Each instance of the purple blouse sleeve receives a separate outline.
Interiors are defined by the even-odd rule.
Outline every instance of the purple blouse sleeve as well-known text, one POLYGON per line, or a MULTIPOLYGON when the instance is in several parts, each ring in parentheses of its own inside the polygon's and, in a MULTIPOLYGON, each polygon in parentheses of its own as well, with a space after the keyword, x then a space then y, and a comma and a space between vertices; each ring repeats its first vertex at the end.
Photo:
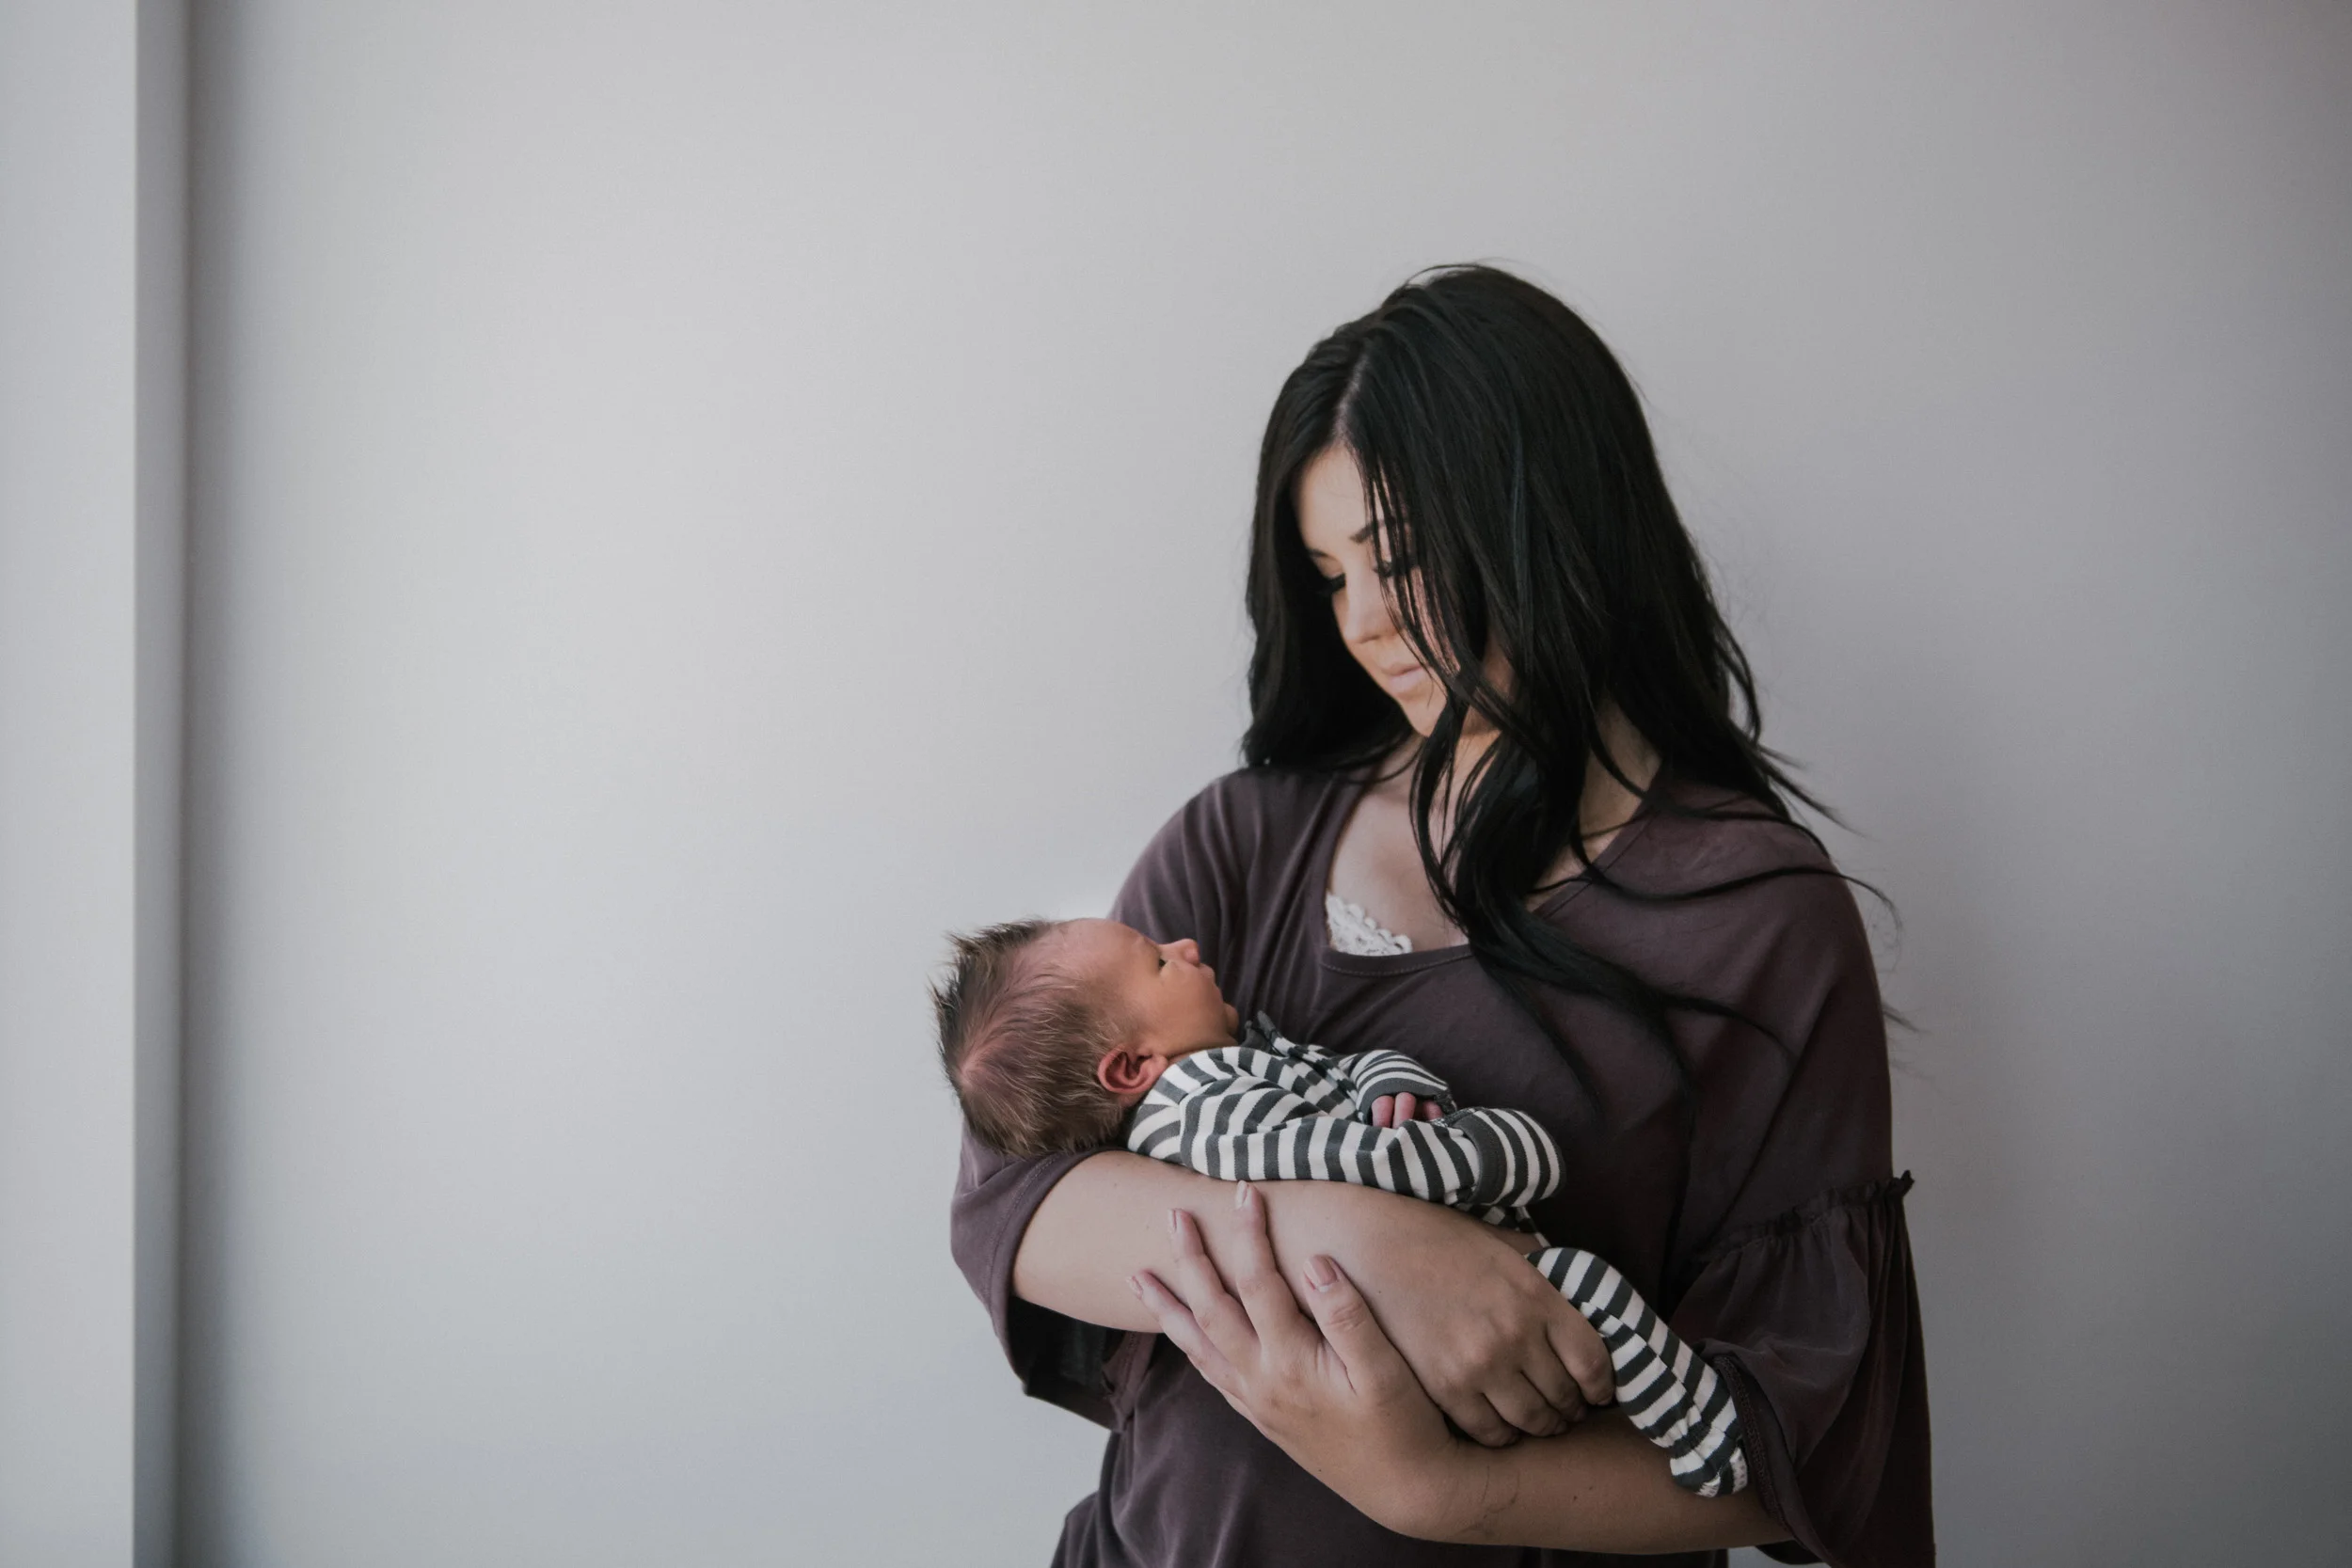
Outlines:
POLYGON ((1784 985, 1792 969, 1802 975, 1812 1022, 1795 1042, 1796 1064, 1729 1218, 1688 1263, 1672 1324, 1731 1382, 1761 1503, 1791 1531, 1792 1543, 1764 1549, 1784 1562, 1824 1561, 1837 1568, 1915 1568, 1934 1562, 1926 1381, 1919 1308, 1902 1203, 1912 1180, 1890 1173, 1891 1123, 1883 1019, 1870 953, 1849 892, 1833 879, 1794 879, 1776 899, 1787 915, 1765 964, 1784 985))
POLYGON ((1911 1568, 1932 1561, 1925 1370, 1917 1303, 1901 1203, 1908 1177, 1834 1193, 1720 1250, 1678 1307, 1676 1325, 1708 1325, 1691 1341, 1733 1385, 1759 1499, 1789 1530, 1796 1545, 1764 1548, 1784 1562, 1823 1561, 1843 1568, 1911 1568))
POLYGON ((988 1312, 1000 1343, 1025 1393, 1107 1426, 1113 1419, 1105 1365, 1120 1335, 1091 1324, 1082 1323, 1015 1297, 1011 1288, 1013 1262, 1029 1220, 1051 1188, 1086 1155, 1069 1152, 1019 1160, 1000 1156, 978 1144, 966 1132, 951 1212, 949 1245, 960 1269, 988 1312))

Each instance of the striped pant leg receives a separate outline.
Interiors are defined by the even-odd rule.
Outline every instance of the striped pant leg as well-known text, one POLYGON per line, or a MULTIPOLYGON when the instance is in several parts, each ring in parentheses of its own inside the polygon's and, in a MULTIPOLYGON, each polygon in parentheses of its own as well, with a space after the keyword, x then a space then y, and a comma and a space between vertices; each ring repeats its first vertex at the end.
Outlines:
POLYGON ((1616 1402, 1637 1431, 1669 1455, 1671 1475, 1677 1484, 1702 1497, 1725 1496, 1746 1488, 1748 1473, 1737 1412, 1727 1383, 1664 1323, 1612 1265, 1583 1249, 1554 1246, 1530 1259, 1597 1330, 1610 1354, 1616 1380, 1616 1402))

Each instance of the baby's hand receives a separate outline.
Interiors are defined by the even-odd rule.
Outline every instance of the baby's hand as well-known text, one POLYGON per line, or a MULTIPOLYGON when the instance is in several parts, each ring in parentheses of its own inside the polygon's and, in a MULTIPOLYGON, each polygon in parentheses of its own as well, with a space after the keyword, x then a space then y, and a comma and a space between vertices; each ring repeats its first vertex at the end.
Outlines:
POLYGON ((1443 1113, 1436 1101, 1422 1101, 1410 1093, 1377 1096, 1373 1104, 1373 1123, 1379 1128, 1390 1128, 1417 1118, 1433 1122, 1440 1119, 1443 1113))

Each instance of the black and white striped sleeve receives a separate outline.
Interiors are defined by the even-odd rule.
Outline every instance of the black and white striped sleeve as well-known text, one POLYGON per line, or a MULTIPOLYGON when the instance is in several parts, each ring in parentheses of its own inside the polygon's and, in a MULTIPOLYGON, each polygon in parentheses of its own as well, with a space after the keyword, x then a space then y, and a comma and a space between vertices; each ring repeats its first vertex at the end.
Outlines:
POLYGON ((1355 1118, 1353 1100, 1323 1063, 1233 1048, 1196 1053, 1172 1067, 1137 1109, 1126 1144, 1130 1149, 1222 1180, 1334 1180, 1375 1187, 1458 1208, 1519 1207, 1552 1193, 1561 1179, 1557 1148, 1538 1124, 1519 1112, 1481 1108, 1456 1112, 1438 1122, 1414 1121, 1384 1130, 1355 1118))
POLYGON ((1369 1119, 1375 1099, 1409 1093, 1418 1099, 1436 1102, 1445 1114, 1452 1114, 1457 1107, 1445 1082, 1414 1059, 1398 1052, 1375 1050, 1332 1059, 1328 1065, 1329 1075, 1346 1087, 1360 1117, 1369 1119))

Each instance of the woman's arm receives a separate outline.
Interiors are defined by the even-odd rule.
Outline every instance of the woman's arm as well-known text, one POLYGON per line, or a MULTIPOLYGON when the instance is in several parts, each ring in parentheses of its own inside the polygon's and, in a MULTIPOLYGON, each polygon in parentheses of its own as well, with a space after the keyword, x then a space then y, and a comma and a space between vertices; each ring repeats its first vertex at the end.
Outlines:
POLYGON ((1660 1451, 1613 1411, 1603 1411, 1567 1433, 1493 1451, 1456 1442, 1416 1495, 1416 1515, 1392 1528, 1422 1538, 1468 1544, 1529 1545, 1607 1553, 1654 1553, 1761 1544, 1787 1539, 1788 1532, 1765 1512, 1754 1489, 1722 1498, 1703 1498, 1673 1483, 1660 1451))
POLYGON ((1239 1186, 1116 1150, 1092 1156, 1071 1169, 1052 1189, 1028 1224, 1014 1262, 1012 1283, 1018 1297, 1073 1318, 1127 1331, 1159 1332, 1160 1321, 1131 1290, 1129 1279, 1144 1270, 1167 1274, 1179 1257, 1169 1219, 1179 1210, 1196 1215, 1211 1256, 1236 1259, 1251 1243, 1270 1246, 1280 1277, 1304 1300, 1307 1259, 1328 1255, 1348 1271, 1422 1390, 1465 1433, 1488 1446, 1565 1431, 1587 1401, 1611 1398, 1614 1384, 1605 1347, 1588 1323, 1523 1259, 1525 1239, 1432 1204, 1364 1187, 1308 1180, 1239 1186), (1237 1193, 1260 1195, 1251 1211, 1236 1210, 1237 1193))
POLYGON ((1705 1500, 1675 1484, 1662 1453, 1612 1413, 1566 1433, 1497 1451, 1471 1446, 1451 1434, 1346 1273, 1327 1257, 1311 1257, 1305 1271, 1313 1321, 1302 1315, 1278 1266, 1260 1216, 1272 1207, 1253 1200, 1264 1189, 1244 1183, 1239 1223, 1226 1226, 1231 1252, 1221 1272, 1187 1214, 1176 1223, 1170 1274, 1140 1273, 1133 1283, 1136 1299, 1209 1381, 1270 1439, 1366 1515, 1399 1533, 1433 1540, 1627 1553, 1650 1553, 1759 1544, 1786 1539, 1788 1531, 1764 1511, 1756 1492, 1705 1500))

